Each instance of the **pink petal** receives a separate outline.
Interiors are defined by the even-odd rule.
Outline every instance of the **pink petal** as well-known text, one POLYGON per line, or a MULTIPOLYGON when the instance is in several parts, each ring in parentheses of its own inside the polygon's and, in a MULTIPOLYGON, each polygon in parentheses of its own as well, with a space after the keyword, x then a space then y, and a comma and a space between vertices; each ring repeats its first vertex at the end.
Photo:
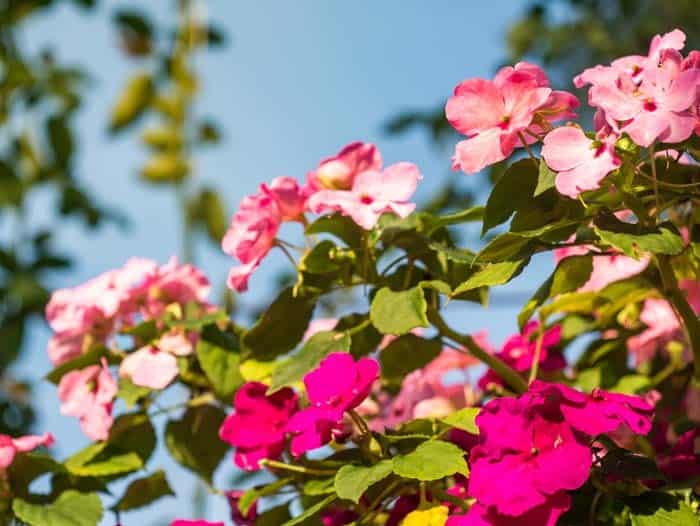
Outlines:
POLYGON ((498 126, 502 119, 506 115, 502 95, 493 82, 483 79, 470 79, 461 83, 455 90, 455 95, 448 100, 445 110, 446 116, 451 125, 458 131, 466 135, 471 135, 477 132, 498 126))
POLYGON ((163 352, 151 347, 144 347, 128 355, 122 362, 120 368, 120 376, 129 377, 135 385, 146 387, 153 389, 163 389, 169 385, 177 376, 179 372, 176 358, 171 354, 163 352))
POLYGON ((559 171, 569 170, 583 163, 592 159, 594 154, 591 148, 592 140, 588 138, 580 128, 573 126, 564 126, 555 129, 544 137, 542 151, 542 155, 548 165, 552 170, 559 171))
POLYGON ((488 166, 504 160, 513 151, 504 152, 501 148, 501 139, 502 131, 495 129, 491 129, 466 140, 460 141, 456 146, 454 157, 454 164, 463 171, 468 174, 475 174, 488 166))

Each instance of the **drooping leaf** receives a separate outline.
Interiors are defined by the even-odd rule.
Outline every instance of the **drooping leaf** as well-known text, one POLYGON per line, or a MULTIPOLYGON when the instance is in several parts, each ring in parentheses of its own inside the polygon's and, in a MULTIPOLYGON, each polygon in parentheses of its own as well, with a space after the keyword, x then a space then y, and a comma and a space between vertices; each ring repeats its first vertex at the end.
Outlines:
POLYGON ((437 440, 427 440, 418 446, 413 452, 393 458, 393 469, 396 474, 402 477, 427 481, 438 480, 459 473, 466 476, 470 473, 464 457, 464 451, 453 443, 437 440))
POLYGON ((466 281, 457 287, 452 294, 455 296, 471 290, 483 287, 490 287, 505 284, 519 274, 522 270, 526 262, 521 259, 516 261, 507 261, 499 263, 493 263, 487 265, 475 273, 466 281))
POLYGON ((382 460, 376 464, 369 466, 346 465, 340 468, 335 477, 334 486, 338 497, 358 503, 360 499, 367 489, 376 483, 382 480, 392 473, 393 469, 393 464, 391 460, 382 460))
POLYGON ((115 506, 115 509, 122 511, 136 509, 150 504, 163 497, 175 495, 168 482, 164 472, 159 470, 154 473, 146 477, 135 480, 129 484, 124 493, 115 506))
POLYGON ((427 304, 421 287, 416 287, 403 291, 395 292, 386 287, 379 290, 372 301, 370 312, 370 316, 372 323, 381 333, 398 335, 405 334, 416 327, 428 327, 429 323, 426 316, 427 304))
POLYGON ((531 200, 538 181, 538 166, 530 159, 522 159, 509 167, 493 187, 485 208, 482 235, 492 228, 507 221, 513 213, 521 207, 528 204, 531 200))
POLYGON ((16 516, 25 523, 31 526, 97 526, 103 515, 102 504, 97 494, 86 494, 71 490, 63 492, 52 504, 33 504, 18 498, 13 499, 12 508, 16 516))

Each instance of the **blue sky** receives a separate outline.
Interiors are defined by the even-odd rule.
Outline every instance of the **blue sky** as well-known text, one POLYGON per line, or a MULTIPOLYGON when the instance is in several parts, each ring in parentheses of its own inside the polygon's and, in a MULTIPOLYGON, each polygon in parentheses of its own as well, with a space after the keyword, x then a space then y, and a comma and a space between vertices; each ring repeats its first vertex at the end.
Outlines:
MULTIPOLYGON (((354 139, 377 142, 387 162, 407 160, 417 163, 425 176, 417 197, 425 199, 449 173, 450 150, 436 151, 419 131, 396 139, 382 134, 381 123, 403 109, 428 107, 445 100, 456 83, 470 76, 489 76, 505 54, 504 30, 526 5, 518 0, 492 0, 485 2, 394 0, 349 2, 313 0, 290 2, 263 0, 244 2, 209 0, 208 17, 229 31, 230 46, 197 58, 197 67, 204 84, 197 110, 200 115, 215 115, 225 131, 223 143, 196 156, 196 179, 218 187, 230 211, 261 182, 280 175, 302 176, 320 160, 354 139)), ((76 124, 80 135, 78 169, 80 177, 104 203, 126 212, 133 226, 125 233, 112 225, 88 236, 76 224, 64 229, 59 240, 77 257, 75 269, 56 278, 55 286, 71 286, 107 269, 121 265, 127 257, 136 255, 164 261, 179 249, 179 217, 172 192, 144 185, 135 175, 146 156, 135 132, 113 141, 106 133, 107 115, 126 77, 140 66, 122 57, 109 17, 115 7, 139 3, 108 0, 91 16, 64 5, 33 21, 21 35, 21 43, 34 51, 50 45, 62 62, 82 63, 94 78, 76 124)), ((192 476, 175 467, 160 450, 152 461, 151 468, 165 467, 179 496, 153 510, 123 515, 122 524, 157 524, 177 516, 191 516, 192 476)), ((63 456, 87 443, 74 420, 59 416, 55 387, 42 383, 36 391, 40 406, 40 427, 53 431, 58 438, 57 453, 63 456)), ((464 332, 487 328, 497 344, 514 329, 517 305, 485 309, 470 307, 450 313, 451 320, 464 332)), ((49 332, 39 325, 31 335, 30 348, 17 372, 37 380, 50 368, 44 351, 49 332)), ((284 259, 276 255, 253 278, 250 293, 241 302, 259 304, 273 288, 273 278, 284 259)), ((198 245, 198 261, 216 285, 222 283, 231 261, 210 244, 198 245)), ((174 18, 174 1, 155 0, 145 3, 156 19, 166 23, 174 18)), ((543 276, 546 264, 518 279, 508 290, 518 293, 532 288, 543 276)), ((226 518, 224 503, 214 499, 208 507, 208 518, 226 518)), ((227 467, 220 470, 217 481, 224 486, 232 471, 227 467)), ((42 199, 37 200, 33 217, 42 222, 42 199)), ((114 524, 111 515, 103 523, 114 524)))

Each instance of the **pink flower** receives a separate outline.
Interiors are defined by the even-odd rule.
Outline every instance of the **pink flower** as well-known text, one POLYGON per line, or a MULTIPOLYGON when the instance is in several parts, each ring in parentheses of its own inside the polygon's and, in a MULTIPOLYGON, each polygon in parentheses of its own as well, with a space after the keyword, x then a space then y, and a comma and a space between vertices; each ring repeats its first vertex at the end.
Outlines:
POLYGON ((155 268, 143 277, 139 286, 134 289, 134 295, 141 308, 144 318, 151 319, 161 316, 168 305, 175 303, 184 306, 194 302, 205 308, 210 307, 207 301, 211 288, 208 278, 198 269, 190 264, 180 265, 176 257, 172 257, 166 264, 155 268))
POLYGON ((177 376, 179 371, 175 355, 165 352, 154 346, 147 346, 131 353, 125 357, 120 365, 119 372, 120 377, 129 378, 135 385, 160 390, 168 386, 177 376))
POLYGON ((253 501, 246 514, 242 514, 239 508, 239 502, 245 491, 233 490, 225 493, 231 512, 231 519, 236 526, 255 526, 255 523, 258 517, 257 507, 258 503, 257 499, 253 501))
MULTIPOLYGON (((621 254, 616 254, 612 255, 594 255, 592 259, 593 268, 590 276, 587 282, 578 289, 578 292, 586 292, 599 291, 614 282, 629 278, 640 273, 648 266, 649 258, 645 257, 638 260, 621 254)), ((595 246, 589 245, 579 245, 575 246, 557 249, 554 252, 555 261, 558 262, 567 257, 587 254, 598 250, 595 246)))
MULTIPOLYGON (((495 355, 518 372, 525 373, 529 371, 532 366, 537 349, 538 330, 539 322, 531 321, 524 328, 522 333, 511 336, 504 344, 502 349, 495 355)), ((562 354, 553 347, 559 344, 561 331, 560 325, 556 325, 544 331, 539 352, 539 369, 544 372, 554 372, 566 368, 566 362, 562 354)), ((491 384, 502 386, 504 381, 492 370, 488 370, 486 374, 480 379, 478 384, 481 389, 488 389, 491 384)))
POLYGON ((265 184, 260 184, 260 192, 274 201, 279 212, 281 221, 295 221, 300 219, 305 209, 306 200, 312 191, 309 187, 300 187, 297 181, 291 177, 279 177, 272 180, 269 185, 265 184))
POLYGON ((454 167, 462 169, 466 173, 475 173, 487 166, 503 160, 510 156, 516 147, 522 146, 523 137, 528 144, 536 142, 537 135, 547 127, 549 122, 571 116, 578 103, 574 96, 564 92, 554 92, 548 85, 547 77, 541 69, 534 65, 522 62, 513 67, 502 68, 492 81, 477 78, 466 80, 455 88, 454 95, 448 100, 445 110, 448 121, 459 132, 469 138, 457 144, 453 161, 454 167))
POLYGON ((527 394, 517 398, 502 398, 489 401, 477 417, 476 422, 480 430, 479 443, 470 453, 470 467, 469 494, 499 515, 520 516, 546 504, 563 491, 578 489, 587 480, 592 462, 592 455, 588 446, 557 413, 555 406, 545 407, 527 394))
POLYGON ((230 271, 228 279, 228 286, 239 292, 247 290, 248 279, 274 245, 276 236, 281 223, 281 217, 275 201, 268 195, 258 194, 244 198, 238 211, 233 217, 232 222, 222 241, 222 248, 225 253, 237 259, 242 265, 234 268, 230 271))
POLYGON ((0 469, 5 470, 11 466, 17 454, 29 452, 41 446, 49 447, 54 444, 54 437, 49 432, 42 435, 28 435, 16 438, 13 438, 7 435, 0 434, 0 469))
POLYGON ((58 387, 59 397, 62 403, 60 408, 61 414, 79 418, 81 427, 86 436, 93 440, 105 440, 108 436, 113 422, 112 411, 113 402, 118 390, 117 384, 110 373, 105 359, 103 357, 101 365, 93 365, 80 370, 70 372, 63 376, 58 387))
POLYGON ((575 199, 581 192, 600 188, 600 182, 605 176, 619 167, 621 162, 615 151, 615 142, 618 136, 600 134, 596 140, 589 139, 580 128, 573 126, 566 126, 555 129, 544 138, 542 156, 549 167, 557 172, 555 183, 557 190, 562 194, 575 199))
POLYGON ((249 382, 242 386, 234 397, 234 412, 226 418, 219 431, 220 438, 236 448, 234 460, 237 466, 248 471, 260 469, 260 460, 265 459, 278 459, 285 448, 287 423, 298 407, 298 397, 290 388, 284 388, 270 395, 266 395, 267 386, 257 382, 249 382))
POLYGON ((321 161, 317 169, 306 176, 310 186, 315 190, 327 189, 332 190, 350 190, 357 175, 366 171, 380 171, 382 167, 382 159, 378 149, 371 143, 354 142, 344 147, 338 154, 321 161))
POLYGON ((544 400, 558 404, 560 411, 571 427, 592 437, 602 434, 612 432, 621 426, 625 426, 638 435, 647 435, 651 429, 654 408, 641 397, 607 392, 597 388, 588 394, 577 391, 562 384, 551 384, 536 380, 530 387, 529 392, 544 400))
POLYGON ((559 492, 550 497, 542 504, 518 516, 513 516, 500 514, 494 509, 477 502, 471 506, 466 515, 454 515, 449 518, 445 526, 556 526, 558 520, 570 507, 571 499, 565 492, 559 492))
POLYGON ((332 353, 323 360, 319 366, 304 377, 304 381, 310 406, 296 414, 290 420, 286 428, 292 433, 291 451, 294 456, 299 456, 305 452, 318 447, 330 441, 334 432, 342 432, 342 418, 345 412, 353 409, 360 405, 369 394, 373 383, 377 379, 379 368, 375 359, 361 358, 356 362, 349 353, 332 353))
POLYGON ((408 202, 415 192, 417 184, 421 177, 417 167, 411 163, 401 162, 388 167, 382 172, 375 170, 370 170, 361 172, 355 176, 352 186, 349 190, 320 190, 309 198, 308 206, 311 211, 318 214, 328 212, 339 212, 352 218, 353 221, 366 230, 372 230, 383 213, 394 213, 402 218, 408 216, 415 208, 415 204, 408 202))

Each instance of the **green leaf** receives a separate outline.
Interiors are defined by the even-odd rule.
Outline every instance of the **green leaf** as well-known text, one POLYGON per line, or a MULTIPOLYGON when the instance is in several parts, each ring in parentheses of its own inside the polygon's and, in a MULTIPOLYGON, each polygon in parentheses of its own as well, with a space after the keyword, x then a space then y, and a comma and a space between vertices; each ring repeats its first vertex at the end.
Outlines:
POLYGON ((469 433, 479 435, 479 430, 476 425, 475 420, 480 411, 480 408, 468 407, 455 412, 441 419, 445 423, 455 428, 460 429, 469 433))
POLYGON ((31 483, 40 476, 46 473, 67 473, 66 467, 60 463, 43 453, 27 453, 16 456, 13 462, 8 469, 8 478, 11 486, 16 495, 20 496, 24 496, 28 494, 31 483))
POLYGON ((381 333, 398 335, 405 334, 417 327, 428 327, 429 323, 426 315, 427 305, 422 288, 415 287, 405 291, 395 292, 385 286, 377 292, 371 304, 370 317, 372 323, 381 333))
POLYGON ((410 333, 398 337, 382 350, 379 356, 381 374, 383 379, 389 383, 398 386, 407 374, 426 365, 440 354, 442 347, 441 341, 437 339, 428 340, 410 333))
POLYGON ((676 231, 674 226, 670 224, 662 225, 654 229, 645 229, 641 225, 622 222, 613 216, 606 216, 595 219, 594 230, 602 242, 606 243, 631 257, 638 259, 648 253, 671 255, 679 254, 683 250, 684 246, 681 236, 676 231))
POLYGON ((148 505, 157 500, 163 497, 175 495, 166 478, 165 474, 161 469, 149 476, 135 480, 129 484, 124 493, 115 506, 116 510, 123 511, 135 509, 148 505))
POLYGON ((141 73, 130 78, 118 99, 112 111, 110 121, 110 131, 114 133, 119 131, 132 123, 141 116, 149 104, 154 94, 154 87, 152 79, 150 75, 146 73, 141 73))
POLYGON ((492 228, 507 221, 515 211, 528 204, 531 200, 538 181, 538 166, 530 159, 522 159, 510 166, 496 183, 493 188, 486 204, 483 223, 482 235, 492 228))
POLYGON ((285 386, 291 385, 302 380, 305 374, 317 367, 324 358, 334 352, 349 352, 351 345, 351 337, 346 333, 340 333, 332 331, 323 331, 313 335, 297 353, 293 355, 274 371, 271 384, 268 393, 274 392, 285 386))
POLYGON ((228 445, 219 439, 218 432, 226 416, 221 409, 212 405, 190 407, 180 419, 168 421, 165 428, 165 443, 171 455, 177 462, 200 476, 211 485, 213 474, 228 451, 228 445))
POLYGON ((302 490, 304 495, 313 496, 321 496, 335 493, 334 482, 334 477, 331 477, 323 479, 312 479, 305 483, 302 490))
POLYGON ((58 384, 63 376, 69 372, 78 369, 82 369, 88 366, 99 364, 102 357, 107 357, 110 364, 117 363, 112 360, 108 349, 102 345, 98 345, 88 352, 76 358, 62 364, 53 369, 50 373, 47 374, 46 379, 55 384, 58 384))
POLYGON ((283 478, 261 487, 248 489, 241 497, 238 502, 239 511, 245 516, 247 515, 250 508, 255 502, 259 498, 275 494, 284 487, 294 480, 291 478, 283 478))
POLYGON ((348 217, 337 214, 327 216, 323 216, 319 218, 306 228, 305 233, 310 235, 326 233, 330 234, 340 239, 350 247, 355 248, 362 246, 362 238, 364 235, 364 231, 348 217))
POLYGON ((157 439, 154 428, 148 415, 144 413, 127 413, 117 417, 112 427, 108 441, 110 447, 119 449, 121 451, 133 452, 139 456, 144 464, 149 460, 156 446, 157 439))
POLYGON ((316 297, 294 296, 291 288, 286 288, 277 298, 257 322, 243 337, 243 344, 254 353, 255 358, 264 360, 273 358, 291 350, 300 342, 312 316, 315 305, 316 297))
POLYGON ((455 296, 474 289, 487 286, 490 287, 504 284, 510 281, 511 279, 519 274, 525 265, 526 261, 522 260, 516 261, 506 261, 499 263, 491 263, 482 268, 471 276, 468 280, 461 284, 453 291, 452 295, 455 296))
POLYGON ((151 391, 149 388, 135 385, 129 378, 124 377, 119 379, 119 389, 117 395, 120 398, 125 402, 128 409, 132 407, 140 400, 146 397, 151 391))
POLYGON ((103 515, 102 504, 97 494, 85 494, 72 490, 64 491, 52 504, 32 504, 21 499, 15 498, 12 503, 12 508, 16 516, 25 523, 31 526, 97 526, 103 515))
POLYGON ((476 259, 481 262, 496 262, 513 259, 517 259, 526 254, 526 247, 534 242, 530 239, 511 232, 507 232, 496 237, 487 244, 477 255, 476 259))
POLYGON ((143 166, 141 172, 141 176, 146 180, 153 183, 172 183, 181 181, 189 175, 190 169, 189 161, 178 153, 172 152, 156 152, 149 158, 143 166))
POLYGON ((329 496, 318 502, 312 506, 303 511, 303 513, 296 517, 284 523, 282 526, 295 526, 303 523, 320 512, 327 507, 338 498, 334 495, 329 495, 329 496))
POLYGON ((676 496, 664 493, 656 492, 648 492, 640 496, 627 501, 630 508, 630 517, 632 526, 697 526, 699 521, 699 516, 684 502, 676 496))
POLYGON ((261 514, 259 514, 255 522, 255 526, 278 526, 288 521, 290 517, 289 506, 288 504, 283 504, 270 509, 261 514))
POLYGON ((299 262, 298 270, 314 274, 324 274, 337 271, 341 266, 333 259, 332 254, 336 246, 331 240, 324 240, 317 244, 310 250, 306 252, 299 262))
POLYGON ((393 469, 393 464, 391 460, 383 460, 378 463, 368 467, 364 466, 346 465, 340 468, 335 477, 334 486, 338 497, 357 503, 367 489, 376 483, 382 480, 392 473, 393 469))
POLYGON ((464 451, 454 444, 439 440, 429 440, 419 445, 413 452, 393 458, 393 469, 396 474, 402 477, 427 481, 438 480, 458 473, 468 476, 469 470, 464 457, 464 451))
POLYGON ((91 445, 70 457, 65 462, 65 466, 71 474, 86 477, 95 477, 110 476, 124 474, 136 471, 142 468, 144 464, 141 458, 134 452, 123 452, 113 448, 108 448, 106 442, 91 445))
POLYGON ((538 178, 537 184, 532 197, 536 197, 547 191, 555 186, 555 181, 557 173, 551 170, 542 158, 539 163, 538 178))
POLYGON ((199 362, 207 377, 211 382, 214 391, 219 398, 223 400, 229 400, 244 381, 240 371, 240 355, 235 350, 226 348, 206 340, 203 336, 198 342, 196 348, 196 352, 199 362))

